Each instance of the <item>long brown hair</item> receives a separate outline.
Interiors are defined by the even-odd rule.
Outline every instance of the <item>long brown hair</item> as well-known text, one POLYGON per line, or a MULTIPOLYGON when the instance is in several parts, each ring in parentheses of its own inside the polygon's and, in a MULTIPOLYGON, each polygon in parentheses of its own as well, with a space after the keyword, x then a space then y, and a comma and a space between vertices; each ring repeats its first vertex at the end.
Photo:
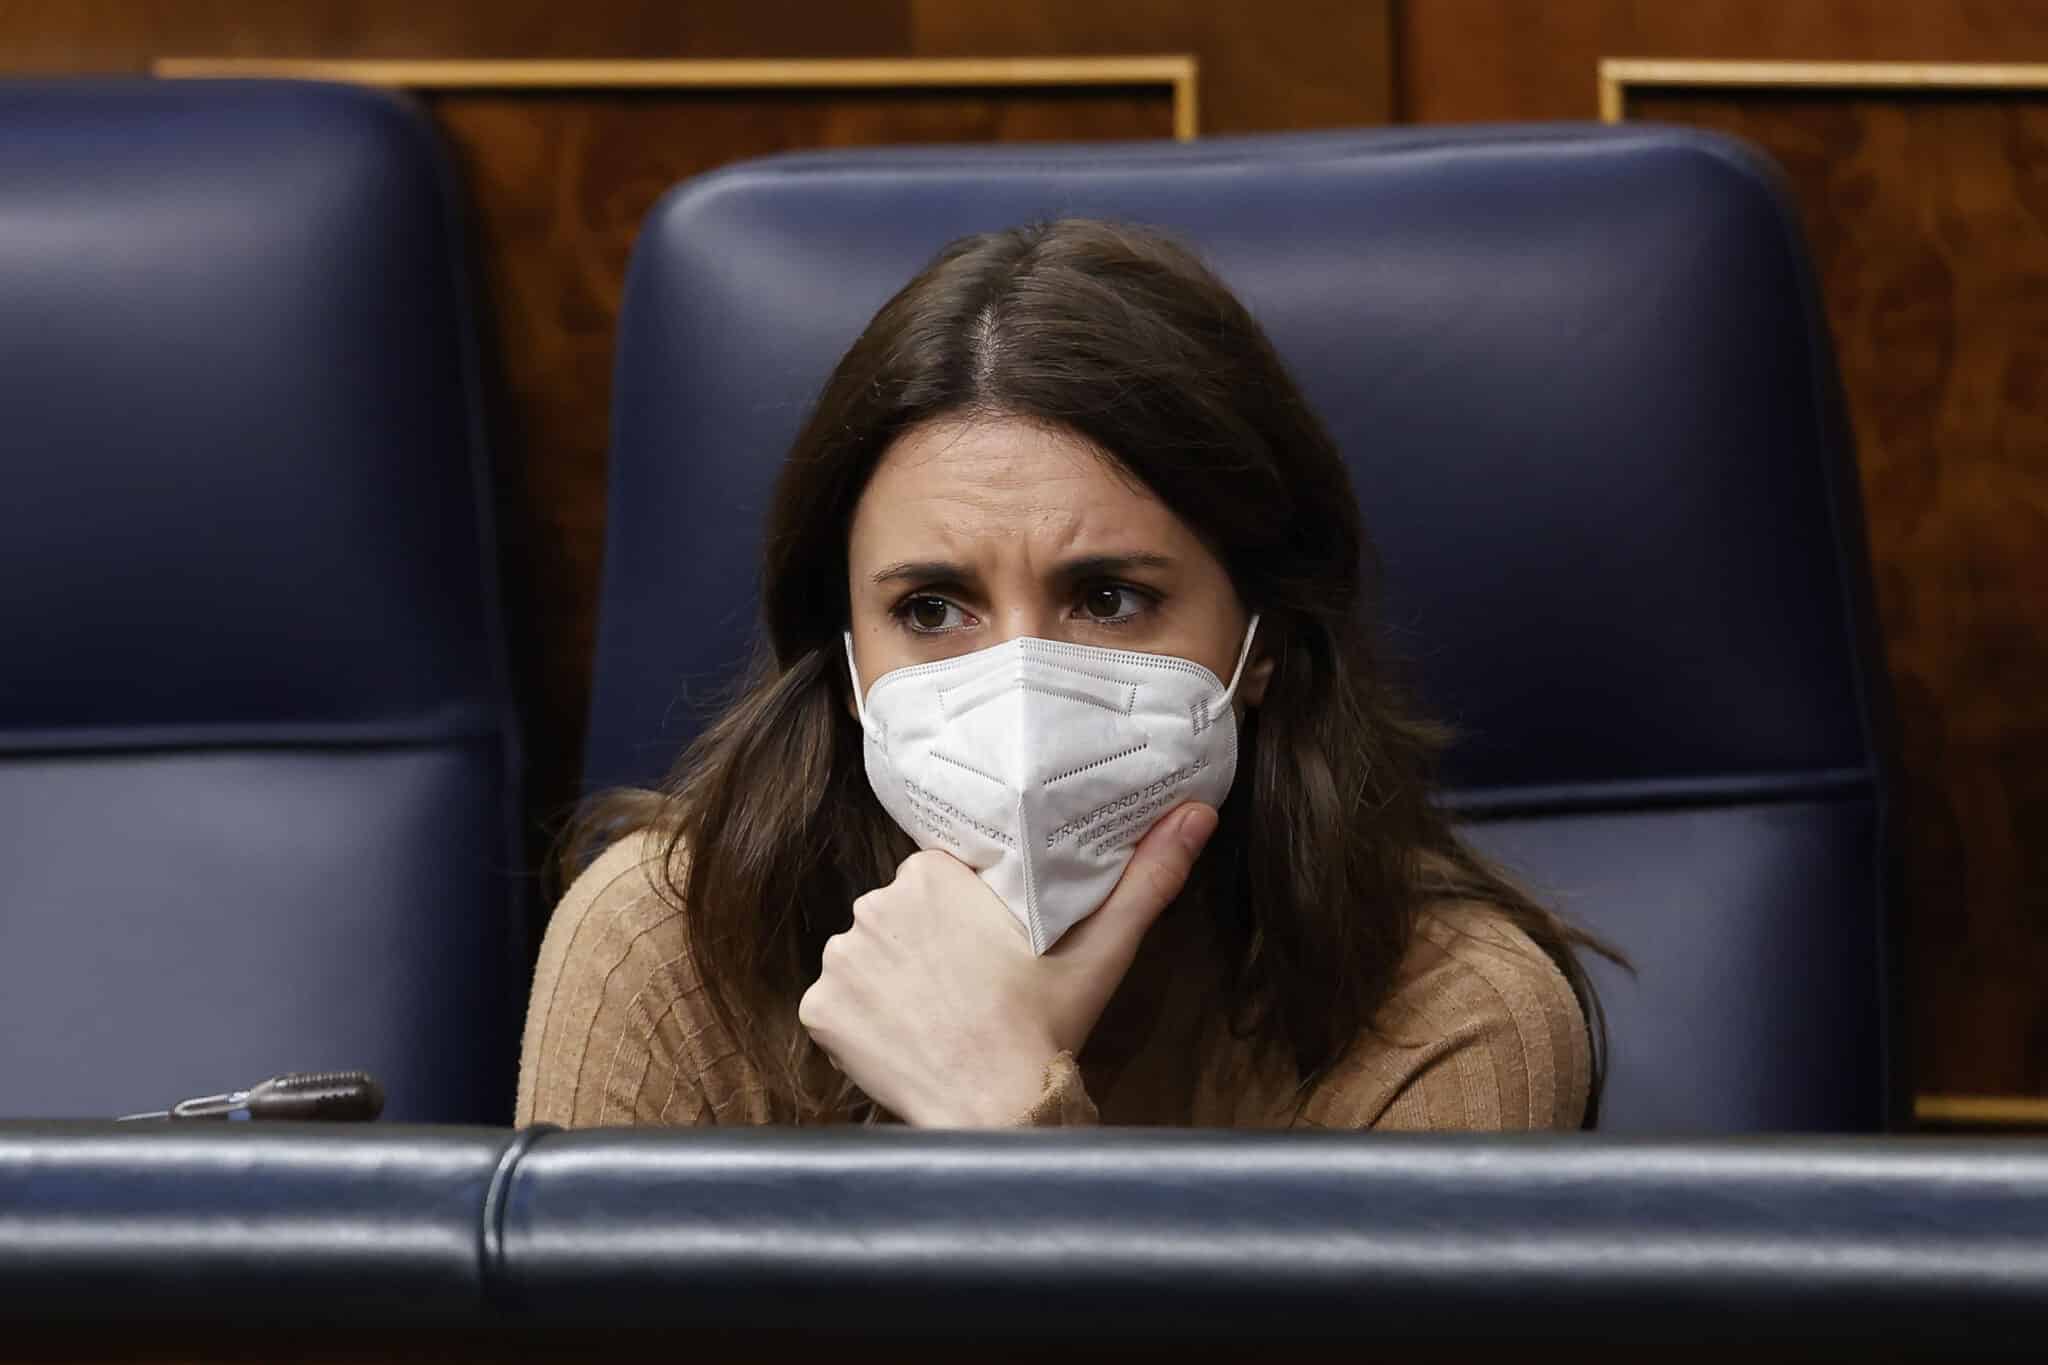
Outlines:
POLYGON ((1576 991, 1594 1035, 1596 1104, 1605 1039, 1598 1004, 1573 948, 1599 946, 1538 904, 1466 846, 1430 794, 1445 733, 1417 714, 1381 654, 1374 619, 1377 571, 1340 452, 1250 313, 1192 253, 1155 231, 1097 221, 1063 220, 957 240, 882 308, 833 372, 780 473, 767 526, 763 583, 765 643, 735 699, 683 755, 664 791, 615 793, 587 811, 571 842, 570 863, 634 828, 662 838, 658 883, 686 907, 687 942, 717 1017, 765 1083, 777 1119, 809 1123, 871 1114, 796 1023, 797 1001, 819 973, 824 940, 848 927, 854 898, 887 882, 913 847, 868 790, 839 642, 848 617, 847 535, 856 503, 885 450, 909 428, 941 416, 1016 416, 1069 428, 1112 457, 1206 541, 1261 622, 1262 653, 1276 660, 1263 705, 1246 715, 1238 778, 1189 887, 1222 944, 1215 1018, 1294 1069, 1302 1095, 1374 1024, 1425 902, 1449 896, 1493 904, 1552 957, 1576 991))

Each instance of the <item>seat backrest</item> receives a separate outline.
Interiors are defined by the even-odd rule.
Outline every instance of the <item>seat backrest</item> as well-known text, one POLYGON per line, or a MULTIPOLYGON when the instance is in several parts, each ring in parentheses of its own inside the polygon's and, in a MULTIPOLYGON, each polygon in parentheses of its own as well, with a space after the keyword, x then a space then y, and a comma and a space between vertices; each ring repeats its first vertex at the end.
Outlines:
POLYGON ((1553 903, 1633 957, 1636 976, 1597 967, 1614 1038, 1605 1126, 1625 1130, 1851 1130, 1878 1126, 1889 1102, 1881 781, 1871 726, 1872 665, 1859 505, 1827 338, 1795 219, 1768 169, 1737 143, 1681 130, 1553 127, 1298 135, 1179 145, 939 149, 807 154, 744 164, 683 184, 645 224, 631 271, 618 360, 611 511, 587 777, 590 786, 651 781, 704 716, 696 706, 744 658, 755 613, 759 528, 772 478, 814 392, 871 313, 950 237, 1055 215, 1109 216, 1166 226, 1197 247, 1259 317, 1342 447, 1386 567, 1387 625, 1433 710, 1461 730, 1445 798, 1470 818, 1472 835, 1553 903))
POLYGON ((516 759, 497 611, 471 324, 448 174, 423 117, 393 98, 335 85, 132 81, 0 84, 0 839, 0 1114, 108 1115, 247 1084, 279 1071, 367 1067, 385 1083, 393 1118, 508 1119, 520 969, 516 759))

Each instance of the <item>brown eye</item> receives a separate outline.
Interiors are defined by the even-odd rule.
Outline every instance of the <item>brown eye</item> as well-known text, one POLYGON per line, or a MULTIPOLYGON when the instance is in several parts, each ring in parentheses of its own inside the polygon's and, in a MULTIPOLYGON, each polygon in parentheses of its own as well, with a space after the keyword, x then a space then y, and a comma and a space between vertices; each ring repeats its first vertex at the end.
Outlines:
POLYGON ((1102 587, 1090 591, 1084 595, 1082 605, 1088 615, 1097 620, 1110 620, 1126 613, 1125 591, 1114 587, 1102 587))
POLYGON ((909 605, 909 617, 914 627, 923 630, 934 631, 946 628, 951 605, 943 599, 934 597, 920 597, 912 600, 909 605))

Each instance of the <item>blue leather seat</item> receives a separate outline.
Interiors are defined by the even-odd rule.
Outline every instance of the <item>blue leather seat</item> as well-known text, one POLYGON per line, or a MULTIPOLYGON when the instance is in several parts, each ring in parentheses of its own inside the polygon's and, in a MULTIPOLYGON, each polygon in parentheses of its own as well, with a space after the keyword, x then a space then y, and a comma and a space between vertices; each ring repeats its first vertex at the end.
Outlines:
POLYGON ((394 1118, 507 1119, 520 979, 516 750, 501 646, 475 360, 449 176, 424 119, 394 99, 339 86, 135 81, 0 84, 0 790, 0 1114, 109 1115, 248 1084, 276 1071, 365 1067, 385 1081, 394 1118))
POLYGON ((1614 1039, 1604 1127, 1668 1132, 1872 1129, 1893 1112, 1881 762, 1872 724, 1884 687, 1872 644, 1858 498, 1825 329, 1793 212, 1768 170, 1737 143, 1676 129, 1554 127, 1326 134, 1167 145, 915 149, 807 154, 736 165, 682 185, 648 219, 633 260, 618 357, 610 522, 587 776, 590 787, 653 781, 705 715, 696 705, 744 659, 754 613, 758 528, 772 477, 813 393, 872 312, 950 237, 1054 215, 1113 216, 1164 225, 1196 244, 1260 317, 1341 444, 1386 565, 1388 626, 1434 710, 1463 730, 1445 797, 1470 817, 1473 837, 1565 912, 1628 952, 1638 975, 1596 967, 1614 1039))

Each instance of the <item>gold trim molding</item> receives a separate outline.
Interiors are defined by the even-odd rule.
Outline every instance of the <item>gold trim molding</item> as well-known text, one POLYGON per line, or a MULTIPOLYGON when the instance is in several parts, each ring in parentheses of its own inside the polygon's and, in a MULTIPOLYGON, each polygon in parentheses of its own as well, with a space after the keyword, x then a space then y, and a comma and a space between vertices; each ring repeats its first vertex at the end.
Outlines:
POLYGON ((2048 90, 2048 65, 1714 61, 1607 58, 1598 63, 1599 114, 1603 123, 1619 123, 1626 117, 1626 95, 1632 87, 1781 89, 1785 88, 1925 90, 2048 90))
POLYGON ((1991 1127, 2048 1128, 2048 1098, 2013 1096, 1922 1094, 1915 1099, 1915 1118, 1923 1123, 1991 1127))
POLYGON ((1197 58, 1190 54, 1124 57, 931 59, 414 61, 169 57, 154 60, 151 74, 161 78, 237 78, 322 80, 421 90, 496 89, 676 89, 680 90, 1103 87, 1162 86, 1171 92, 1175 138, 1193 140, 1198 128, 1197 58))

